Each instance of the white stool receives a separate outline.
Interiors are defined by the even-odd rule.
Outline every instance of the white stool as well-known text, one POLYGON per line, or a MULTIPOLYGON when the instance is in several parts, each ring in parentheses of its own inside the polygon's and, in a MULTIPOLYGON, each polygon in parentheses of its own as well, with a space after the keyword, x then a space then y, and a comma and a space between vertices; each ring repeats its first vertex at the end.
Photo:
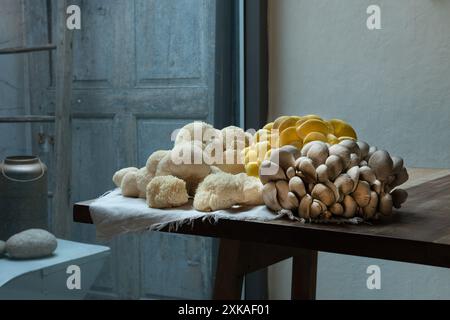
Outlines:
POLYGON ((11 260, 4 257, 0 258, 0 299, 83 299, 89 290, 102 268, 106 258, 110 253, 110 248, 102 246, 85 244, 58 239, 58 247, 52 256, 41 259, 27 260, 11 260), (67 280, 72 275, 67 273, 67 268, 72 265, 80 267, 80 275, 81 289, 74 289, 70 290, 67 285, 67 280))

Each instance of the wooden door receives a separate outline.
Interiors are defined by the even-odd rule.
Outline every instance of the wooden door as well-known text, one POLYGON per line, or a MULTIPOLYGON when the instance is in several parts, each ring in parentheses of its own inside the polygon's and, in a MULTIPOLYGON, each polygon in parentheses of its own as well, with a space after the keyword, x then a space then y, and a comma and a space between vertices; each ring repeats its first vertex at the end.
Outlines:
MULTIPOLYGON (((86 0, 73 2, 81 7, 81 30, 74 32, 74 74, 72 108, 73 159, 71 200, 76 201, 94 198, 113 187, 111 177, 117 169, 128 166, 144 166, 148 156, 155 150, 171 148, 170 132, 194 120, 214 121, 214 86, 215 0, 86 0)), ((118 237, 111 242, 112 255, 92 291, 92 298, 210 298, 212 290, 213 258, 214 245, 212 240, 204 238, 180 236, 149 232, 141 235, 130 234, 118 237)), ((54 113, 55 65, 54 54, 36 53, 30 55, 30 82, 32 109, 35 114, 50 114, 54 113)), ((29 44, 47 43, 47 37, 46 0, 26 0, 26 13, 29 44)), ((95 231, 92 226, 74 225, 74 240, 95 243, 95 231)), ((49 165, 51 175, 54 160, 35 139, 34 150, 41 155, 49 165)), ((49 136, 53 134, 51 125, 33 127, 34 135, 40 131, 49 136)), ((55 10, 51 10, 53 24, 56 24, 55 10)))

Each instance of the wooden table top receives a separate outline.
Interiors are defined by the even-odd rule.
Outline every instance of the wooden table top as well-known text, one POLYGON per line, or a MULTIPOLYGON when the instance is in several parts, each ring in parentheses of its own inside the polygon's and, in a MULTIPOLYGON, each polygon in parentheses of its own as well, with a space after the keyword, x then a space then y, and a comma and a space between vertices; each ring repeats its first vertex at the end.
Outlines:
MULTIPOLYGON (((410 169, 411 180, 403 187, 408 188, 409 197, 404 207, 396 211, 393 216, 371 224, 349 225, 315 224, 303 224, 286 220, 278 220, 267 222, 220 220, 215 224, 205 221, 198 220, 192 225, 185 225, 172 232, 177 233, 222 238, 323 251, 337 253, 416 263, 450 268, 450 170, 422 169, 410 169)), ((89 211, 89 202, 81 202, 74 205, 74 222, 92 223, 89 211)), ((169 229, 160 231, 169 233, 169 229)))

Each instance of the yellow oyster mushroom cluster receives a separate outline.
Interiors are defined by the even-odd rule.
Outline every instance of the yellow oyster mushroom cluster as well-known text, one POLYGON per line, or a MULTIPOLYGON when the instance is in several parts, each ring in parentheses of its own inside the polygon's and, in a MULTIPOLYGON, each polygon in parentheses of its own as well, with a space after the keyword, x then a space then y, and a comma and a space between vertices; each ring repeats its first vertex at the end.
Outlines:
POLYGON ((246 172, 250 176, 259 176, 259 168, 262 162, 270 158, 272 148, 278 148, 287 145, 291 145, 299 149, 308 143, 314 141, 321 141, 333 145, 345 140, 357 140, 357 135, 354 129, 345 121, 338 119, 325 120, 317 115, 307 115, 305 116, 282 116, 278 118, 273 122, 267 124, 261 129, 256 132, 252 144, 243 150, 242 154, 246 172))

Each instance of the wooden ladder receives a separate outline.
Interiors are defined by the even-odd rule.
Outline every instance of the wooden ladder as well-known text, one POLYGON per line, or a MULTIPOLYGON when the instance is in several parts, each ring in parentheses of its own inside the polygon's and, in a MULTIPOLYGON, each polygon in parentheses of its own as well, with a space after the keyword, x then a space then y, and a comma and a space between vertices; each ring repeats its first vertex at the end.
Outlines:
MULTIPOLYGON (((57 237, 64 238, 70 238, 71 232, 71 192, 70 194, 72 149, 71 140, 71 99, 73 68, 73 54, 72 50, 73 36, 73 32, 66 27, 66 9, 68 6, 68 0, 59 0, 55 2, 57 7, 57 20, 56 43, 50 43, 38 46, 29 46, 14 48, 8 48, 0 49, 0 55, 7 54, 17 54, 56 50, 56 83, 55 112, 54 116, 50 115, 34 115, 12 116, 0 117, 0 123, 37 123, 54 122, 55 126, 55 151, 54 155, 55 163, 55 180, 53 200, 52 221, 52 231, 57 237)), ((51 23, 52 19, 50 12, 51 1, 47 0, 47 13, 48 39, 52 40, 51 33, 52 27, 51 23)))

